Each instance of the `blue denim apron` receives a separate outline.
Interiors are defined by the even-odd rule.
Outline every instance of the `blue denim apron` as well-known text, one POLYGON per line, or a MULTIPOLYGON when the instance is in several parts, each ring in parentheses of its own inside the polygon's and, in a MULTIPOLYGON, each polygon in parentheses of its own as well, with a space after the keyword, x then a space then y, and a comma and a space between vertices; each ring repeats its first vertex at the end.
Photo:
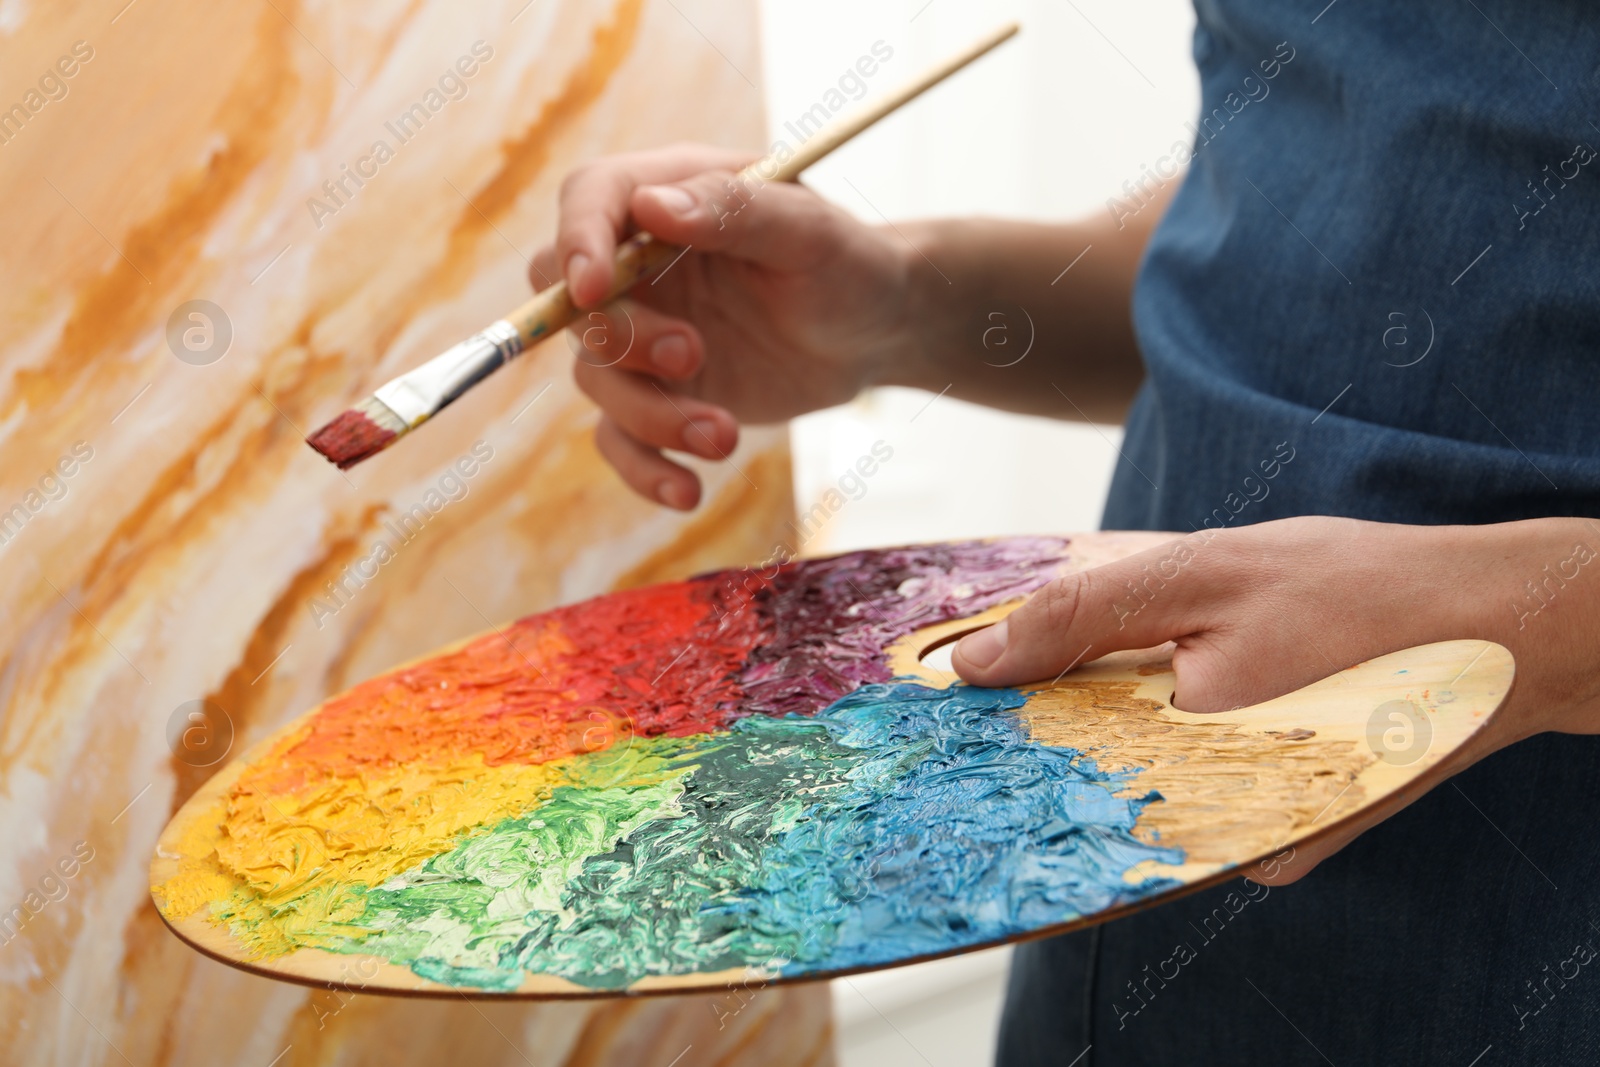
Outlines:
MULTIPOLYGON (((1165 180, 1184 182, 1146 252, 1133 306, 1147 376, 1131 414, 1103 525, 1187 532, 1312 513, 1417 524, 1485 523, 1543 516, 1600 514, 1600 7, 1592 0, 1433 0, 1429 2, 1199 0, 1195 52, 1202 78, 1202 115, 1189 136, 1106 207, 1114 218, 1131 217, 1165 180)), ((1600 738, 1547 734, 1483 761, 1358 840, 1297 885, 1245 894, 1240 880, 1095 930, 1018 947, 1003 1019, 999 1063, 1094 1065, 1600 1064, 1600 738)))

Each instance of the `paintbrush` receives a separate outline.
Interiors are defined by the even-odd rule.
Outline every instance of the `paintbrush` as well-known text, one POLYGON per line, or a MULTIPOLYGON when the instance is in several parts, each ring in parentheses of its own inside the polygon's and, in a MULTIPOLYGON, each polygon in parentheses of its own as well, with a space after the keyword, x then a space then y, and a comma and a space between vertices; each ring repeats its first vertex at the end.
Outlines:
MULTIPOLYGON (((563 280, 548 288, 499 321, 415 369, 388 382, 377 391, 307 437, 308 445, 341 468, 348 468, 386 448, 437 413, 533 343, 567 326, 578 315, 563 280)), ((868 106, 824 128, 797 147, 769 155, 741 171, 735 183, 746 188, 772 181, 795 181, 805 169, 865 129, 1017 33, 1020 27, 1015 22, 995 31, 868 106)), ((622 242, 615 256, 615 282, 605 301, 611 301, 677 259, 685 250, 641 232, 622 242)))

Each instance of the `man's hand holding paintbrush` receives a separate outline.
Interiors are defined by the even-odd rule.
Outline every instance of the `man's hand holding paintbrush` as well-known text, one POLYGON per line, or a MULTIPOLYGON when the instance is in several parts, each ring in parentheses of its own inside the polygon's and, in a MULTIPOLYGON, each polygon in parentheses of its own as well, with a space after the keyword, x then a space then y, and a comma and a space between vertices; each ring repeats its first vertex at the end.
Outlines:
POLYGON ((750 159, 708 146, 684 146, 602 159, 570 176, 563 187, 558 242, 536 253, 529 275, 538 291, 562 277, 579 308, 599 306, 612 288, 614 247, 634 228, 691 250, 669 269, 602 312, 611 324, 604 330, 573 328, 574 337, 591 342, 574 365, 577 384, 603 409, 596 440, 600 451, 634 490, 671 508, 695 507, 701 493, 697 476, 661 454, 671 449, 714 460, 725 458, 737 443, 739 422, 770 423, 847 401, 904 358, 910 281, 904 256, 893 235, 871 229, 801 186, 772 183, 752 188, 736 182, 736 173, 750 159))

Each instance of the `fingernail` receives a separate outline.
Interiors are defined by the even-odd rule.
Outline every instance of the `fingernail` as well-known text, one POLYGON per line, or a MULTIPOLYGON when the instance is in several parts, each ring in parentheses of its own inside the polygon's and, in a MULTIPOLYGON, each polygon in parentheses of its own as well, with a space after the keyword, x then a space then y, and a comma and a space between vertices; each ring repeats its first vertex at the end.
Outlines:
POLYGON ((589 257, 580 251, 570 256, 566 265, 566 277, 569 290, 576 290, 580 274, 586 269, 589 262, 589 257))
POLYGON ((959 643, 957 649, 965 660, 972 665, 979 668, 987 668, 996 661, 1004 650, 1008 635, 1008 620, 1004 619, 994 625, 963 638, 959 643))
POLYGON ((681 510, 685 510, 691 506, 690 496, 677 481, 672 479, 664 479, 658 484, 657 496, 660 501, 668 506, 681 510))
POLYGON ((690 421, 684 432, 685 447, 698 454, 719 457, 723 454, 716 444, 716 436, 720 427, 714 419, 698 419, 690 421))
POLYGON ((687 373, 690 367, 691 355, 687 340, 680 334, 673 333, 659 338, 651 345, 650 357, 653 364, 661 371, 672 376, 681 376, 687 373))
POLYGON ((668 185, 645 187, 642 191, 653 197, 670 213, 680 216, 688 216, 696 210, 698 205, 693 196, 682 188, 668 185))

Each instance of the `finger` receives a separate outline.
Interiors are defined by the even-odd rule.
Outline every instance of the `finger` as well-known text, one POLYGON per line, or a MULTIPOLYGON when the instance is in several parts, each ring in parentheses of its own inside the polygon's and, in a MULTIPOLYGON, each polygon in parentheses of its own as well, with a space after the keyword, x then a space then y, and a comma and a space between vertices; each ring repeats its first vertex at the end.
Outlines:
POLYGON ((596 430, 596 445, 601 454, 631 488, 642 496, 678 510, 690 510, 699 502, 701 491, 700 481, 693 472, 663 457, 658 450, 649 447, 630 437, 609 417, 603 416, 596 430))
POLYGON ((1260 885, 1276 887, 1292 884, 1307 876, 1322 862, 1343 848, 1360 835, 1362 829, 1348 829, 1310 843, 1294 846, 1263 862, 1251 865, 1242 872, 1245 878, 1260 885))
POLYGON ((982 686, 1006 686, 1053 678, 1073 666, 1113 651, 1151 647, 1195 633, 1216 610, 1212 577, 1218 569, 1208 557, 1224 551, 1203 536, 1181 539, 1113 563, 1059 577, 1033 594, 1020 608, 996 625, 965 637, 956 647, 951 661, 963 679, 982 686))
POLYGON ((579 387, 628 435, 649 446, 685 451, 707 459, 724 459, 737 446, 738 423, 725 409, 687 396, 668 393, 652 378, 614 368, 601 368, 579 361, 575 366, 575 378, 579 387))
POLYGON ((586 308, 602 301, 609 293, 614 277, 613 262, 617 243, 627 229, 630 198, 639 185, 678 181, 711 168, 738 168, 750 160, 748 154, 696 145, 680 145, 654 151, 608 157, 572 171, 563 182, 560 193, 556 261, 577 305, 586 308))
POLYGON ((538 249, 529 262, 528 277, 534 292, 540 292, 548 288, 562 277, 554 245, 548 245, 538 249))
POLYGON ((803 270, 816 266, 840 244, 839 230, 850 218, 803 186, 784 182, 764 182, 727 171, 712 171, 670 184, 644 186, 632 193, 631 214, 644 229, 674 244, 691 245, 699 252, 721 252, 761 264, 803 270))
POLYGON ((568 327, 579 361, 600 368, 614 367, 671 380, 685 380, 698 372, 704 360, 704 343, 700 332, 692 324, 632 300, 621 299, 599 308, 583 312, 568 327))

